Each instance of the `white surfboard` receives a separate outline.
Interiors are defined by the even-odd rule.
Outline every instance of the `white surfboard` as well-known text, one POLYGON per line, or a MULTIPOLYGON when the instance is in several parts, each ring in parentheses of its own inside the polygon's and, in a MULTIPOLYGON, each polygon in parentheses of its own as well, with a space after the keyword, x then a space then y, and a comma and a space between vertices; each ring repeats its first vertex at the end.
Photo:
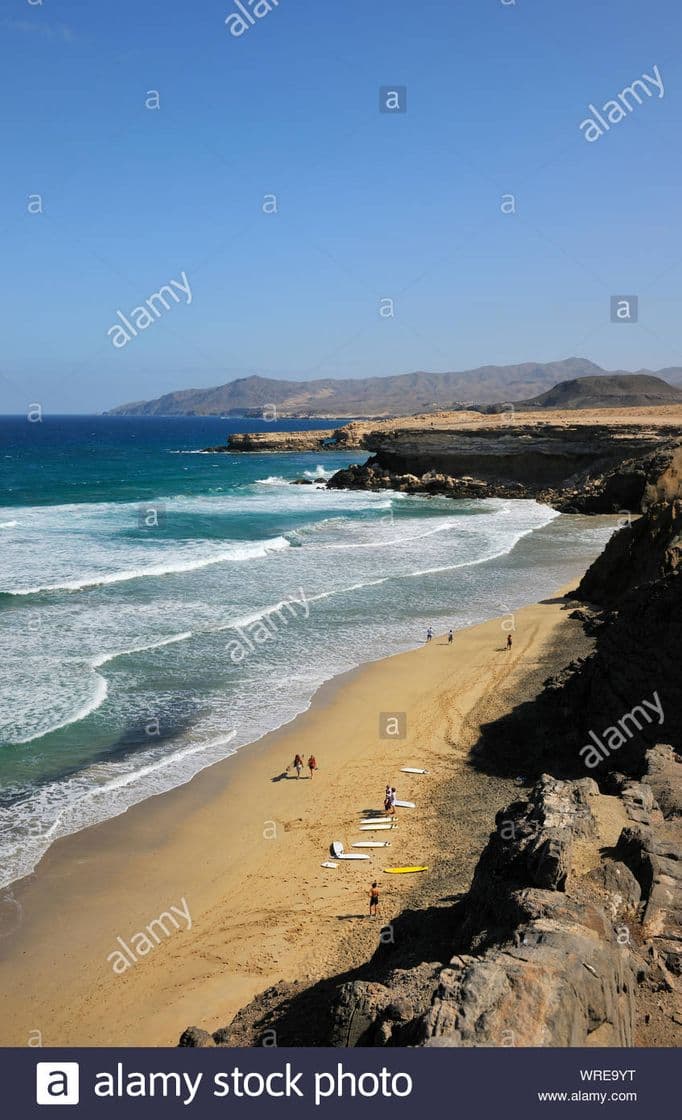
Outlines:
POLYGON ((410 767, 402 767, 400 772, 406 773, 423 775, 428 774, 428 770, 410 767))
POLYGON ((384 848, 389 846, 390 842, 386 841, 361 841, 352 843, 352 848, 384 848))
POLYGON ((380 824, 362 824, 358 827, 360 831, 385 831, 393 829, 395 825, 391 823, 384 823, 380 824))
POLYGON ((360 823, 365 824, 371 823, 378 824, 391 823, 396 819, 392 816, 374 817, 362 817, 360 823))
POLYGON ((337 869, 337 863, 330 861, 323 861, 320 866, 324 868, 337 869))
POLYGON ((409 808, 415 808, 416 804, 410 801, 396 800, 395 805, 396 807, 409 808))
POLYGON ((331 850, 335 859, 342 860, 365 860, 371 858, 367 855, 358 853, 345 853, 343 843, 339 841, 336 841, 331 844, 331 850))

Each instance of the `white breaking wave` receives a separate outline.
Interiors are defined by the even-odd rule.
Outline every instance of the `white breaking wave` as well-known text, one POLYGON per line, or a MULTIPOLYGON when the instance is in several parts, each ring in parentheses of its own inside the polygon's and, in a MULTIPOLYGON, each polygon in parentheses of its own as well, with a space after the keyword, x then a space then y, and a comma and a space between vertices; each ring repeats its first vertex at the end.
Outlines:
POLYGON ((310 470, 306 470, 303 472, 303 476, 311 479, 325 481, 331 478, 336 473, 336 469, 330 470, 326 469, 320 464, 318 464, 314 471, 310 470))
POLYGON ((84 702, 71 714, 51 723, 47 719, 27 731, 14 730, 11 724, 6 725, 2 728, 3 736, 10 742, 16 745, 25 745, 35 740, 85 719, 99 708, 106 700, 108 693, 108 686, 106 680, 100 675, 93 671, 94 681, 94 687, 92 696, 84 702))
POLYGON ((92 667, 97 668, 115 659, 136 653, 149 651, 153 649, 159 648, 189 639, 193 636, 193 631, 188 631, 178 634, 169 636, 165 638, 123 649, 99 655, 90 661, 92 667))
POLYGON ((95 763, 73 778, 48 783, 29 797, 3 810, 0 828, 0 844, 3 854, 0 870, 0 890, 33 871, 41 858, 55 840, 79 831, 102 820, 120 815, 135 804, 185 783, 206 765, 230 756, 235 750, 224 750, 236 738, 237 732, 232 730, 207 742, 189 745, 170 754, 149 752, 150 760, 139 766, 139 757, 125 762, 95 763))
POLYGON ((25 596, 54 591, 72 591, 76 592, 97 586, 115 584, 132 580, 190 572, 219 564, 242 561, 265 557, 268 553, 277 552, 290 547, 290 542, 283 537, 279 537, 254 545, 236 546, 217 554, 184 561, 166 564, 162 563, 132 570, 98 574, 85 575, 76 580, 11 590, 5 593, 16 596, 25 596))
POLYGON ((18 523, 15 519, 12 521, 4 522, 0 523, 0 529, 8 529, 17 527, 18 523))

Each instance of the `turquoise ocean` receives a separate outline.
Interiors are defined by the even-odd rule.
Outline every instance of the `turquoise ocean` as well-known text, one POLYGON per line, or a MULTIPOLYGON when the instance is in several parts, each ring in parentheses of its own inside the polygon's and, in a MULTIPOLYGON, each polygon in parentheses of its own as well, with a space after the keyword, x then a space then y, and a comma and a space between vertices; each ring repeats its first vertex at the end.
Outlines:
POLYGON ((319 427, 320 422, 280 423, 210 418, 49 417, 35 424, 22 417, 0 417, 0 887, 30 873, 55 839, 127 810, 129 806, 188 781, 195 773, 296 717, 323 682, 355 666, 420 644, 429 624, 438 632, 500 615, 548 595, 600 552, 611 530, 602 520, 564 516, 532 501, 460 501, 382 493, 329 491, 321 484, 336 470, 364 455, 334 452, 288 455, 201 454, 202 447, 224 443, 229 432, 319 427))

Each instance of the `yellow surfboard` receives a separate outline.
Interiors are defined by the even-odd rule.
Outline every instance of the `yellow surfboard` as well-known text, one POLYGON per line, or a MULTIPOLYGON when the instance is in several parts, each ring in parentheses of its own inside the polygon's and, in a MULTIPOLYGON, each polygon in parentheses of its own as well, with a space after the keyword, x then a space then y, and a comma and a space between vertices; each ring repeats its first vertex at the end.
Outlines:
POLYGON ((400 874, 404 874, 420 872, 424 872, 430 869, 426 866, 407 866, 403 867, 391 867, 383 869, 385 873, 400 874))

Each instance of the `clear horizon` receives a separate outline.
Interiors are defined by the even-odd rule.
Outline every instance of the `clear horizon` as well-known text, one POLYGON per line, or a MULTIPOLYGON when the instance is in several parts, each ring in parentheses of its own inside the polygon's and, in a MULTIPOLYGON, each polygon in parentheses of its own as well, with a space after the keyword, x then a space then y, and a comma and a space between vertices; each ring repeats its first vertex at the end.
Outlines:
POLYGON ((210 0, 196 12, 177 2, 120 0, 116 22, 81 0, 63 0, 58 9, 24 2, 1 21, 6 47, 1 83, 15 114, 5 125, 6 172, 0 190, 7 285, 0 380, 0 415, 22 414, 34 401, 51 414, 86 415, 186 388, 208 388, 251 374, 295 380, 378 377, 418 371, 447 372, 584 355, 606 370, 651 371, 682 365, 677 336, 680 276, 677 186, 680 158, 673 140, 680 106, 679 62, 671 48, 682 21, 673 0, 571 5, 550 10, 538 0, 466 2, 387 0, 332 8, 286 0, 243 29, 231 0, 210 0), (612 300, 637 296, 637 322, 612 321, 612 300))

